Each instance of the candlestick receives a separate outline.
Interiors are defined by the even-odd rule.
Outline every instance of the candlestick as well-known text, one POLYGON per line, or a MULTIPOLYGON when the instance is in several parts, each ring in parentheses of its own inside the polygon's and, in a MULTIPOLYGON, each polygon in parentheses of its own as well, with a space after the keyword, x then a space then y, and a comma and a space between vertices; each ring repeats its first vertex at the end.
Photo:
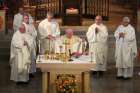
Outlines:
POLYGON ((51 42, 49 38, 49 49, 48 54, 50 54, 51 47, 50 42, 51 42))

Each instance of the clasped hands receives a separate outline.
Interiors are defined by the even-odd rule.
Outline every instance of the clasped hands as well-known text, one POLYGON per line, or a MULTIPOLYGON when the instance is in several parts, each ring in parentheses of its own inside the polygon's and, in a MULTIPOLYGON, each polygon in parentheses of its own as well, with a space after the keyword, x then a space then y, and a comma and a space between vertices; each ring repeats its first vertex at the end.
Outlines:
POLYGON ((25 38, 23 36, 22 40, 24 41, 23 45, 25 46, 28 45, 28 44, 25 38))
POLYGON ((126 33, 121 32, 120 34, 119 32, 119 38, 124 38, 125 34, 126 33))
POLYGON ((28 44, 27 41, 24 41, 24 46, 26 46, 28 44))
POLYGON ((99 30, 96 26, 95 31, 96 35, 99 31, 99 30))

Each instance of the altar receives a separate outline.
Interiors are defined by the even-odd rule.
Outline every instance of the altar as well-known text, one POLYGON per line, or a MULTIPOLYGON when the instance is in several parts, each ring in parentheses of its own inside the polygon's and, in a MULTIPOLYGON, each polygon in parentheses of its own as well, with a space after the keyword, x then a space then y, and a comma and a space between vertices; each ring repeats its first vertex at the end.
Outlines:
POLYGON ((42 73, 42 93, 91 93, 91 83, 90 70, 96 65, 92 62, 89 62, 81 61, 77 59, 69 62, 64 62, 56 60, 50 60, 40 59, 42 60, 37 60, 37 68, 40 68, 42 73))

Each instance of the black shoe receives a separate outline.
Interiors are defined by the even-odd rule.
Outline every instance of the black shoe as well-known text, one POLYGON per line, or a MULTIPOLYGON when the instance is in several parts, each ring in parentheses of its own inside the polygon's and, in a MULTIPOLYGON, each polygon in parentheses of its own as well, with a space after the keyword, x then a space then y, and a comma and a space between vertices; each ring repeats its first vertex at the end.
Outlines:
POLYGON ((29 78, 34 78, 34 74, 30 73, 29 76, 29 78))
POLYGON ((123 80, 130 80, 132 78, 128 77, 124 77, 123 80))
POLYGON ((92 74, 94 78, 97 78, 98 76, 98 72, 97 71, 93 71, 92 74))
POLYGON ((24 83, 22 82, 16 82, 16 85, 22 85, 24 83))
POLYGON ((97 75, 97 71, 93 71, 92 73, 93 75, 97 75))
POLYGON ((124 79, 123 76, 117 76, 116 79, 124 79))
POLYGON ((29 81, 25 82, 22 83, 26 85, 29 84, 29 81))
POLYGON ((103 71, 99 71, 98 74, 99 77, 103 77, 104 73, 103 71))
POLYGON ((19 81, 20 82, 16 82, 16 85, 24 85, 29 84, 28 80, 27 82, 23 82, 19 81))

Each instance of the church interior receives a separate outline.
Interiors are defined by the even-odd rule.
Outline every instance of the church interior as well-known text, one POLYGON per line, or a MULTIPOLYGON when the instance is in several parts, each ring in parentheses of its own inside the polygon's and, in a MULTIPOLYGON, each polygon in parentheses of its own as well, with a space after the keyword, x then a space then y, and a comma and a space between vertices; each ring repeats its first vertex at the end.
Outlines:
MULTIPOLYGON (((50 11, 54 13, 54 17, 55 17, 60 26, 61 34, 63 34, 64 30, 68 28, 70 28, 74 29, 74 34, 80 37, 85 38, 88 27, 94 23, 94 19, 97 15, 101 15, 103 19, 103 23, 108 27, 109 38, 108 39, 108 44, 109 48, 108 49, 107 66, 107 70, 102 78, 97 78, 91 75, 92 82, 91 83, 91 93, 140 93, 140 87, 139 89, 140 83, 140 55, 135 59, 134 64, 134 75, 132 79, 128 80, 120 80, 116 79, 115 56, 114 57, 115 51, 115 44, 114 31, 116 30, 117 26, 121 24, 122 19, 124 16, 128 16, 130 18, 131 22, 130 22, 134 27, 136 31, 136 36, 138 52, 140 53, 140 0, 0 0, 0 17, 4 19, 3 20, 2 22, 0 18, 0 23, 0 72, 1 70, 0 79, 0 93, 42 93, 42 74, 39 68, 37 71, 34 78, 31 79, 29 84, 27 85, 22 86, 18 86, 10 80, 10 66, 9 62, 10 54, 10 49, 11 39, 13 35, 14 31, 13 30, 13 22, 14 16, 18 11, 19 8, 23 6, 26 11, 26 12, 30 13, 34 20, 35 20, 34 24, 37 29, 40 22, 41 21, 46 18, 46 15, 48 11, 50 11)), ((70 93, 74 93, 76 92, 72 92, 70 93)))

